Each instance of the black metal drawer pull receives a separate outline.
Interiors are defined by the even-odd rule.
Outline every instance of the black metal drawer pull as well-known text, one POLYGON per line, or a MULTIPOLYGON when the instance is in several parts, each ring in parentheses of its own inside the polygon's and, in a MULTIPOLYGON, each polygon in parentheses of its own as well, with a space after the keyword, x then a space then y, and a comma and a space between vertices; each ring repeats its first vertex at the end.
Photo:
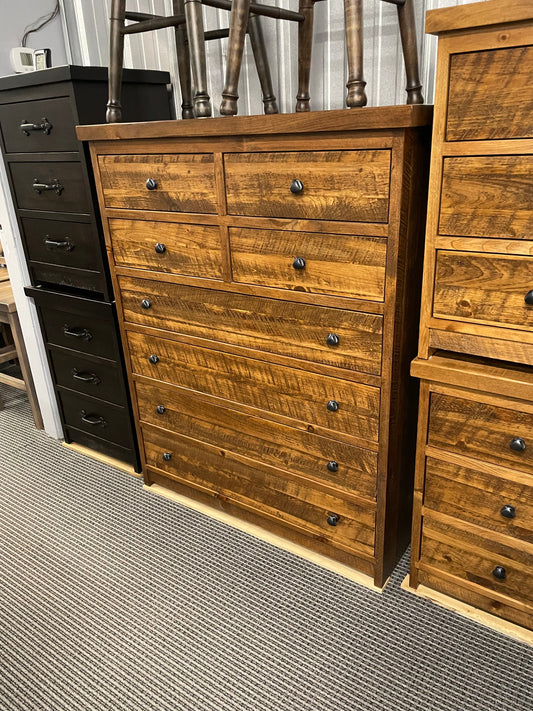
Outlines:
POLYGON ((67 325, 63 326, 63 334, 68 337, 72 337, 88 341, 92 340, 92 333, 88 329, 81 327, 72 327, 72 328, 67 325))
POLYGON ((84 383, 91 383, 96 386, 100 384, 101 382, 100 378, 94 373, 88 372, 83 372, 76 368, 72 369, 72 375, 73 379, 77 380, 84 383))
POLYGON ((162 459, 165 461, 170 461, 172 457, 172 454, 169 452, 165 452, 164 454, 163 452, 162 459))
POLYGON ((510 449, 517 452, 522 452, 526 450, 526 444, 525 440, 521 437, 513 437, 509 445, 510 449))
POLYGON ((30 131, 40 131, 48 136, 53 126, 44 116, 41 120, 41 124, 29 123, 24 119, 20 125, 20 129, 26 136, 30 136, 30 131))
POLYGON ((146 188, 149 190, 154 190, 156 189, 158 184, 156 179, 150 178, 146 180, 146 188))
POLYGON ((149 362, 152 364, 157 364, 159 361, 159 357, 156 355, 154 354, 149 356, 149 362))
POLYGON ((69 252, 73 250, 75 246, 70 240, 66 240, 60 241, 50 239, 48 236, 45 236, 44 240, 43 240, 45 247, 51 251, 59 250, 63 250, 69 252))
POLYGON ((338 525, 340 518, 340 516, 336 514, 332 514, 327 517, 327 524, 334 527, 338 525))
POLYGON ((143 309, 147 309, 151 308, 152 304, 152 302, 148 299, 144 299, 141 301, 141 305, 143 309))
POLYGON ((335 400, 329 400, 327 404, 327 410, 331 412, 337 412, 339 408, 339 403, 335 400))
POLYGON ((294 269, 299 270, 301 270, 305 268, 306 264, 306 262, 304 258, 300 257, 296 257, 294 260, 292 265, 294 269))
POLYGON ((156 253, 161 254, 165 253, 166 251, 166 245, 163 243, 156 243, 155 248, 156 253))
POLYGON ((81 419, 83 422, 92 426, 97 426, 106 427, 107 423, 105 419, 101 416, 95 415, 89 415, 85 410, 81 410, 81 419))
POLYGON ((161 415, 164 414, 166 409, 164 405, 158 405, 156 409, 157 414, 161 415))
POLYGON ((339 336, 335 333, 329 333, 326 339, 326 341, 327 345, 332 346, 338 346, 340 341, 340 340, 339 336))
POLYGON ((525 295, 524 299, 525 303, 530 306, 533 306, 533 290, 531 290, 525 295))
POLYGON ((41 183, 38 178, 34 178, 32 188, 39 194, 45 191, 54 191, 57 195, 61 195, 64 188, 56 178, 50 183, 41 183))
POLYGON ((301 193, 304 189, 304 185, 302 181, 298 179, 294 179, 291 184, 290 186, 290 190, 293 194, 297 194, 301 193))
POLYGON ((502 566, 497 566, 492 572, 493 575, 496 579, 503 580, 506 578, 506 569, 502 566))
POLYGON ((502 516, 508 519, 514 519, 516 514, 516 511, 514 506, 509 504, 506 504, 501 508, 500 513, 502 516))
POLYGON ((338 463, 334 460, 332 460, 328 462, 327 467, 328 471, 335 473, 338 471, 338 463))

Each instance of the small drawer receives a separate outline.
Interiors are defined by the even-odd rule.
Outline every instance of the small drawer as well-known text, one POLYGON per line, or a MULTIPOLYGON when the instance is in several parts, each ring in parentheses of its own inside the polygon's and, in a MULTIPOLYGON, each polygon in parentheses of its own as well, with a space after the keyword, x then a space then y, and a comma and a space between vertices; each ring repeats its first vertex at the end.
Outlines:
POLYGON ((384 223, 388 222, 391 159, 390 150, 350 150, 344 151, 263 152, 249 153, 228 153, 224 158, 228 214, 236 215, 384 223))
POLYGON ((109 223, 115 265, 204 278, 222 279, 222 253, 219 227, 214 226, 116 219, 110 219, 109 223))
POLYGON ((98 160, 101 183, 105 206, 109 208, 124 208, 134 210, 145 210, 200 213, 216 213, 217 209, 214 172, 214 159, 212 154, 188 154, 134 155, 99 155, 98 160))
POLYGON ((133 447, 133 426, 127 409, 122 407, 87 396, 59 388, 58 397, 66 426, 74 427, 95 437, 113 442, 123 447, 133 447))
POLYGON ((163 472, 168 476, 189 485, 225 498, 232 502, 275 518, 277 522, 306 532, 356 551, 361 551, 369 555, 374 554, 375 512, 373 504, 355 504, 300 483, 295 480, 255 468, 252 461, 246 462, 232 457, 230 453, 197 441, 160 431, 144 428, 143 437, 147 466, 163 472))
POLYGON ((55 381, 57 385, 103 400, 123 406, 126 404, 125 376, 119 363, 112 361, 89 356, 66 350, 51 348, 49 352, 55 381))
POLYGON ((514 480, 491 474, 481 472, 471 467, 464 467, 430 457, 426 458, 426 473, 424 499, 424 507, 508 535, 533 544, 533 476, 529 483, 524 483, 524 477, 516 476, 514 480))
POLYGON ((252 359, 200 348, 177 342, 129 332, 127 337, 130 350, 132 369, 135 373, 227 400, 227 406, 237 403, 256 409, 261 417, 266 405, 272 413, 293 420, 312 432, 315 425, 330 431, 332 435, 342 432, 374 442, 378 441, 379 419, 379 388, 363 385, 252 359))
POLYGON ((533 213, 531 206, 533 187, 533 155, 499 155, 495 156, 455 157, 444 158, 440 208, 439 231, 441 235, 531 240, 533 232, 533 213))
POLYGON ((378 375, 381 371, 382 329, 382 316, 295 303, 167 283, 161 289, 161 282, 119 276, 119 282, 125 321, 262 351, 378 375))
POLYGON ((234 282, 245 283, 311 293, 337 295, 382 302, 384 297, 387 242, 382 238, 322 234, 293 231, 267 230, 244 228, 229 228, 231 255, 234 282))
POLYGON ((53 162, 11 162, 9 166, 12 178, 17 206, 21 209, 48 211, 82 214, 91 214, 93 209, 90 191, 84 175, 81 163, 61 161, 53 162))
POLYGON ((91 433, 83 431, 68 425, 64 427, 65 441, 69 443, 75 443, 84 447, 132 466, 136 472, 140 472, 141 468, 137 452, 135 446, 127 447, 123 447, 117 444, 93 435, 91 433))
POLYGON ((308 432, 197 400, 189 394, 137 381, 135 388, 141 422, 176 432, 193 439, 197 439, 217 447, 221 446, 240 456, 252 459, 288 473, 297 474, 326 484, 345 493, 356 494, 371 500, 375 500, 377 479, 377 454, 368 450, 343 443, 308 432))
POLYGON ((73 112, 72 100, 67 97, 49 99, 0 105, 0 120, 5 149, 7 153, 49 152, 62 151, 78 151, 80 146, 75 133, 75 126, 78 121, 73 112))
POLYGON ((37 262, 93 271, 100 271, 102 263, 100 253, 102 248, 97 230, 93 224, 60 220, 53 220, 30 218, 22 218, 23 234, 29 259, 37 262))
POLYGON ((530 474, 533 472, 533 414, 497 406, 433 392, 430 399, 430 414, 428 438, 429 445, 458 454, 507 467, 530 474))
POLYGON ((468 322, 500 326, 529 331, 533 328, 533 257, 522 256, 518 257, 465 252, 437 251, 434 293, 433 316, 468 322))
POLYGON ((448 105, 446 129, 446 140, 451 141, 533 138, 533 86, 531 80, 533 73, 533 46, 523 46, 491 50, 453 54, 450 59, 448 105))

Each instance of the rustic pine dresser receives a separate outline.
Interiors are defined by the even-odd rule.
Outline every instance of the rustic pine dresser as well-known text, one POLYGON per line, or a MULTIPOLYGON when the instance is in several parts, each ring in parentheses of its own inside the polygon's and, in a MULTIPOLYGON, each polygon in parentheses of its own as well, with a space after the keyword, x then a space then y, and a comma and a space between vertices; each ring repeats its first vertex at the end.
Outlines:
POLYGON ((156 483, 225 510, 362 571, 381 587, 409 540, 417 396, 416 381, 409 377, 409 361, 416 354, 431 107, 402 106, 286 115, 78 127, 78 137, 89 141, 117 301, 147 484, 156 483))

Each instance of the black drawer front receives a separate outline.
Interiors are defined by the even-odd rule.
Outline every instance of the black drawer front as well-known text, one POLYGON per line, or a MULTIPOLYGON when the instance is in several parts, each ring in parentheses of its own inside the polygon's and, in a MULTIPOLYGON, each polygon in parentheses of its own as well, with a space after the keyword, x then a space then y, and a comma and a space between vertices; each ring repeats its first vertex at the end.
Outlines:
POLYGON ((75 443, 102 454, 133 466, 136 471, 140 471, 140 466, 134 448, 126 448, 112 442, 97 437, 73 427, 65 426, 64 431, 66 441, 75 443))
POLYGON ((102 267, 101 253, 102 249, 96 227, 92 224, 68 221, 50 220, 31 218, 22 218, 22 223, 27 252, 30 260, 46 263, 93 271, 101 271, 102 267))
POLYGON ((50 349, 50 357, 53 367, 55 383, 69 389, 119 405, 126 406, 126 392, 123 371, 119 363, 94 357, 87 356, 67 350, 50 349))
POLYGON ((72 269, 63 266, 51 265, 30 261, 29 266, 32 278, 32 283, 38 285, 56 287, 65 287, 69 289, 81 290, 97 294, 107 294, 107 282, 105 276, 102 272, 91 271, 76 269, 72 269))
POLYGON ((12 178, 17 206, 21 209, 25 209, 71 213, 88 214, 92 212, 92 204, 90 191, 85 181, 81 164, 77 162, 57 161, 34 161, 30 162, 14 162, 9 165, 12 178))
POLYGON ((7 104, 0 106, 0 120, 6 153, 19 152, 25 152, 79 151, 79 145, 75 133, 75 126, 77 121, 73 112, 71 100, 67 97, 7 104))
POLYGON ((132 423, 126 408, 112 404, 84 395, 64 390, 59 390, 58 395, 66 426, 72 426, 93 436, 113 442, 123 447, 129 448, 133 446, 133 438, 132 423))

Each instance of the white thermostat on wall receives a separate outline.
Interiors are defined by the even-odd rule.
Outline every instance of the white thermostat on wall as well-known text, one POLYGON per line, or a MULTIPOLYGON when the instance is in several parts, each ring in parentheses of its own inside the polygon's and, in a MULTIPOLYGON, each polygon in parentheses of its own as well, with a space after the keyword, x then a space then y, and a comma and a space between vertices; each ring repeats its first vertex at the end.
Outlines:
POLYGON ((18 47, 11 49, 10 60, 12 68, 15 73, 23 73, 50 67, 51 63, 51 54, 50 49, 39 49, 35 50, 25 47, 18 47))

